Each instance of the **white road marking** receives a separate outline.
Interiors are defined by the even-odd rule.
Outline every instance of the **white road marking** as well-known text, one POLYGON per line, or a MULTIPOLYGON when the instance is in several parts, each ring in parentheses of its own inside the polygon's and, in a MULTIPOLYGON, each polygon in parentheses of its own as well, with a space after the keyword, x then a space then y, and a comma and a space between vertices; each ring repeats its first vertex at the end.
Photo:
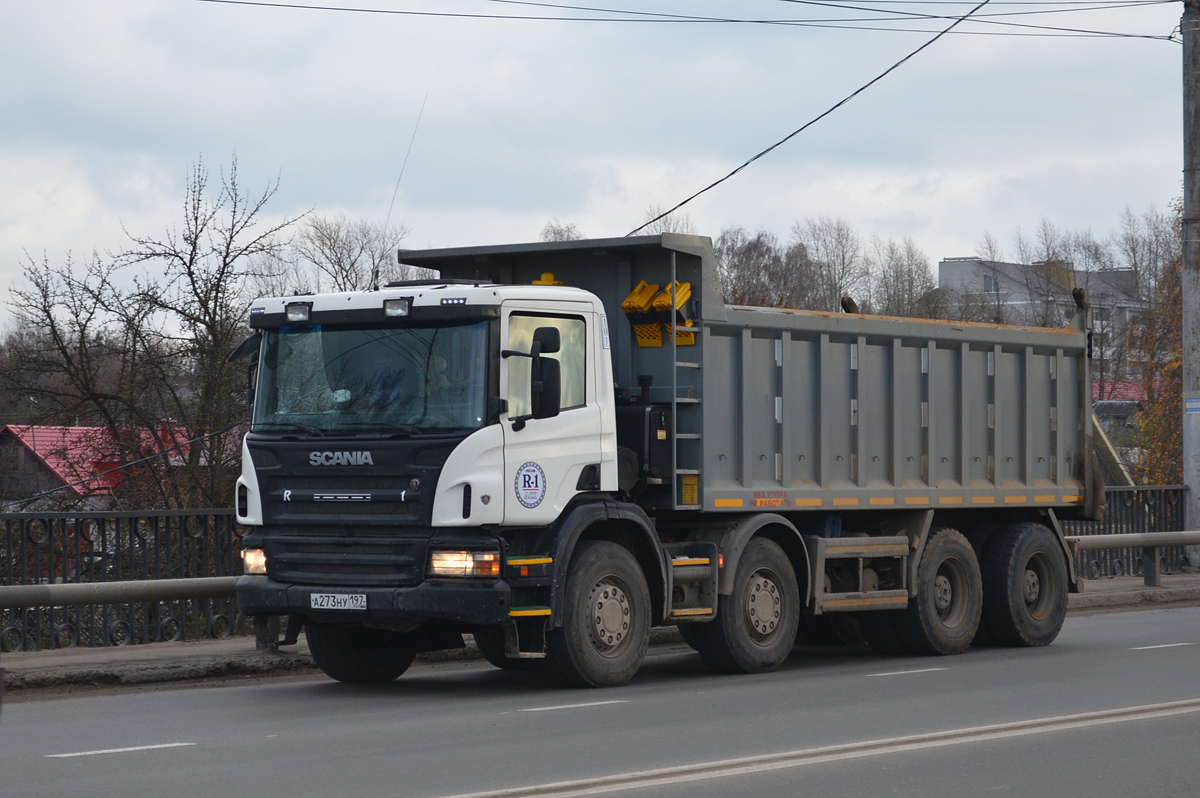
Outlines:
POLYGON ((567 798, 639 789, 771 771, 819 763, 853 759, 1045 733, 1200 712, 1200 697, 1187 700, 953 730, 808 749, 591 778, 460 795, 455 798, 567 798))
POLYGON ((159 744, 130 747, 79 752, 45 755, 45 758, 67 758, 98 755, 133 752, 160 749, 195 746, 198 743, 165 743, 159 744))
POLYGON ((1195 643, 1189 642, 1182 642, 1178 643, 1155 645, 1129 648, 1128 650, 1138 651, 1179 647, 1190 646, 1195 645, 1195 643))
POLYGON ((538 712, 589 707, 629 703, 629 700, 609 700, 607 701, 602 701, 543 707, 520 709, 519 712, 538 712))
POLYGON ((868 674, 869 677, 880 677, 904 675, 943 671, 949 670, 944 667, 934 667, 928 668, 880 673, 868 674))

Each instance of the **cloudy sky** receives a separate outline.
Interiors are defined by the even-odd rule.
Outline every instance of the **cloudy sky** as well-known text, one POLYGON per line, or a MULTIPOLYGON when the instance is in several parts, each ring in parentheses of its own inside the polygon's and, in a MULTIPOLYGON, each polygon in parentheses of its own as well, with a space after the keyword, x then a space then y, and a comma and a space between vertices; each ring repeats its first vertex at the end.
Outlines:
MULTIPOLYGON (((577 6, 480 0, 353 0, 344 6, 405 13, 352 12, 200 0, 0 1, 0 290, 17 283, 23 258, 117 250, 129 232, 154 234, 177 219, 189 166, 199 157, 217 173, 235 155, 248 188, 280 182, 269 213, 336 212, 383 222, 423 101, 425 107, 391 217, 411 229, 406 247, 451 246, 534 240, 547 219, 573 223, 590 236, 622 235, 642 222, 650 205, 671 206, 813 118, 929 39, 950 21, 908 16, 965 14, 975 3, 864 0, 820 3, 739 0, 580 0, 577 6), (732 19, 664 21, 653 14, 732 19)), ((1067 228, 1113 229, 1123 208, 1165 207, 1181 190, 1180 46, 1171 37, 1182 11, 1181 2, 993 2, 982 9, 984 24, 965 23, 845 106, 686 209, 700 233, 715 236, 726 225, 771 229, 785 239, 796 218, 840 216, 865 235, 912 236, 932 259, 973 253, 985 230, 1007 243, 1018 226, 1030 231, 1043 217, 1067 228), (1124 36, 1010 35, 1069 33, 1055 28, 1118 33, 1124 36)))

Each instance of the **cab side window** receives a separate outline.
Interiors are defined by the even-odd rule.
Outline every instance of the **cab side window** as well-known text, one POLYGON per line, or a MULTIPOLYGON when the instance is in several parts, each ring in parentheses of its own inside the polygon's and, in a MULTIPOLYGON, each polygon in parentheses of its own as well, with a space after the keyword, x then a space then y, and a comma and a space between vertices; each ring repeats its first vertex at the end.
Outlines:
MULTIPOLYGON (((561 398, 560 407, 562 411, 583 406, 586 402, 585 382, 586 366, 586 328, 584 319, 577 317, 541 316, 513 313, 509 319, 509 333, 507 349, 529 353, 535 330, 540 327, 556 327, 560 332, 560 352, 542 356, 559 361, 561 373, 561 398)), ((508 373, 508 416, 513 417, 528 415, 531 411, 530 380, 530 362, 528 358, 512 357, 507 359, 508 373)))

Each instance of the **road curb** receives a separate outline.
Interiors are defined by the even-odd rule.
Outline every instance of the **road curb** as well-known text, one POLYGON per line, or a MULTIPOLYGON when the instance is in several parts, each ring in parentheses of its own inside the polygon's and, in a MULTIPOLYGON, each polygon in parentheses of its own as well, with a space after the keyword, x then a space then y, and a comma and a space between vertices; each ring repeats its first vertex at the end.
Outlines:
POLYGON ((76 668, 57 667, 39 671, 8 669, 6 687, 9 692, 83 686, 137 685, 241 676, 254 676, 277 675, 293 671, 314 670, 316 666, 308 653, 282 653, 260 654, 254 653, 193 662, 137 663, 76 668))
POLYGON ((1125 590, 1110 592, 1103 592, 1071 594, 1068 599, 1068 612, 1104 608, 1122 608, 1135 609, 1140 607, 1152 608, 1157 606, 1200 603, 1200 585, 1199 586, 1146 588, 1138 590, 1125 590))

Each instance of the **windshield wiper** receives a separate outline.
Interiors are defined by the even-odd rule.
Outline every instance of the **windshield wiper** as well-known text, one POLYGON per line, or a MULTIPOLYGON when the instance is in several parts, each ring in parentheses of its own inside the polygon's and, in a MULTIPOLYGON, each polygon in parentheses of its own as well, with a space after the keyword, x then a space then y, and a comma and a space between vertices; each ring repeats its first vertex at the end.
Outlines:
POLYGON ((375 426, 382 427, 395 432, 397 434, 401 434, 409 436, 418 436, 423 434, 422 430, 414 425, 391 422, 375 422, 370 426, 375 426))
POLYGON ((266 422, 261 426, 282 427, 302 430, 309 433, 312 437, 325 437, 326 433, 321 429, 316 427, 295 422, 280 421, 266 422))
POLYGON ((379 432, 386 431, 405 436, 419 436, 425 433, 420 427, 409 424, 376 420, 378 421, 359 421, 342 424, 338 426, 338 431, 353 431, 359 433, 379 432))

